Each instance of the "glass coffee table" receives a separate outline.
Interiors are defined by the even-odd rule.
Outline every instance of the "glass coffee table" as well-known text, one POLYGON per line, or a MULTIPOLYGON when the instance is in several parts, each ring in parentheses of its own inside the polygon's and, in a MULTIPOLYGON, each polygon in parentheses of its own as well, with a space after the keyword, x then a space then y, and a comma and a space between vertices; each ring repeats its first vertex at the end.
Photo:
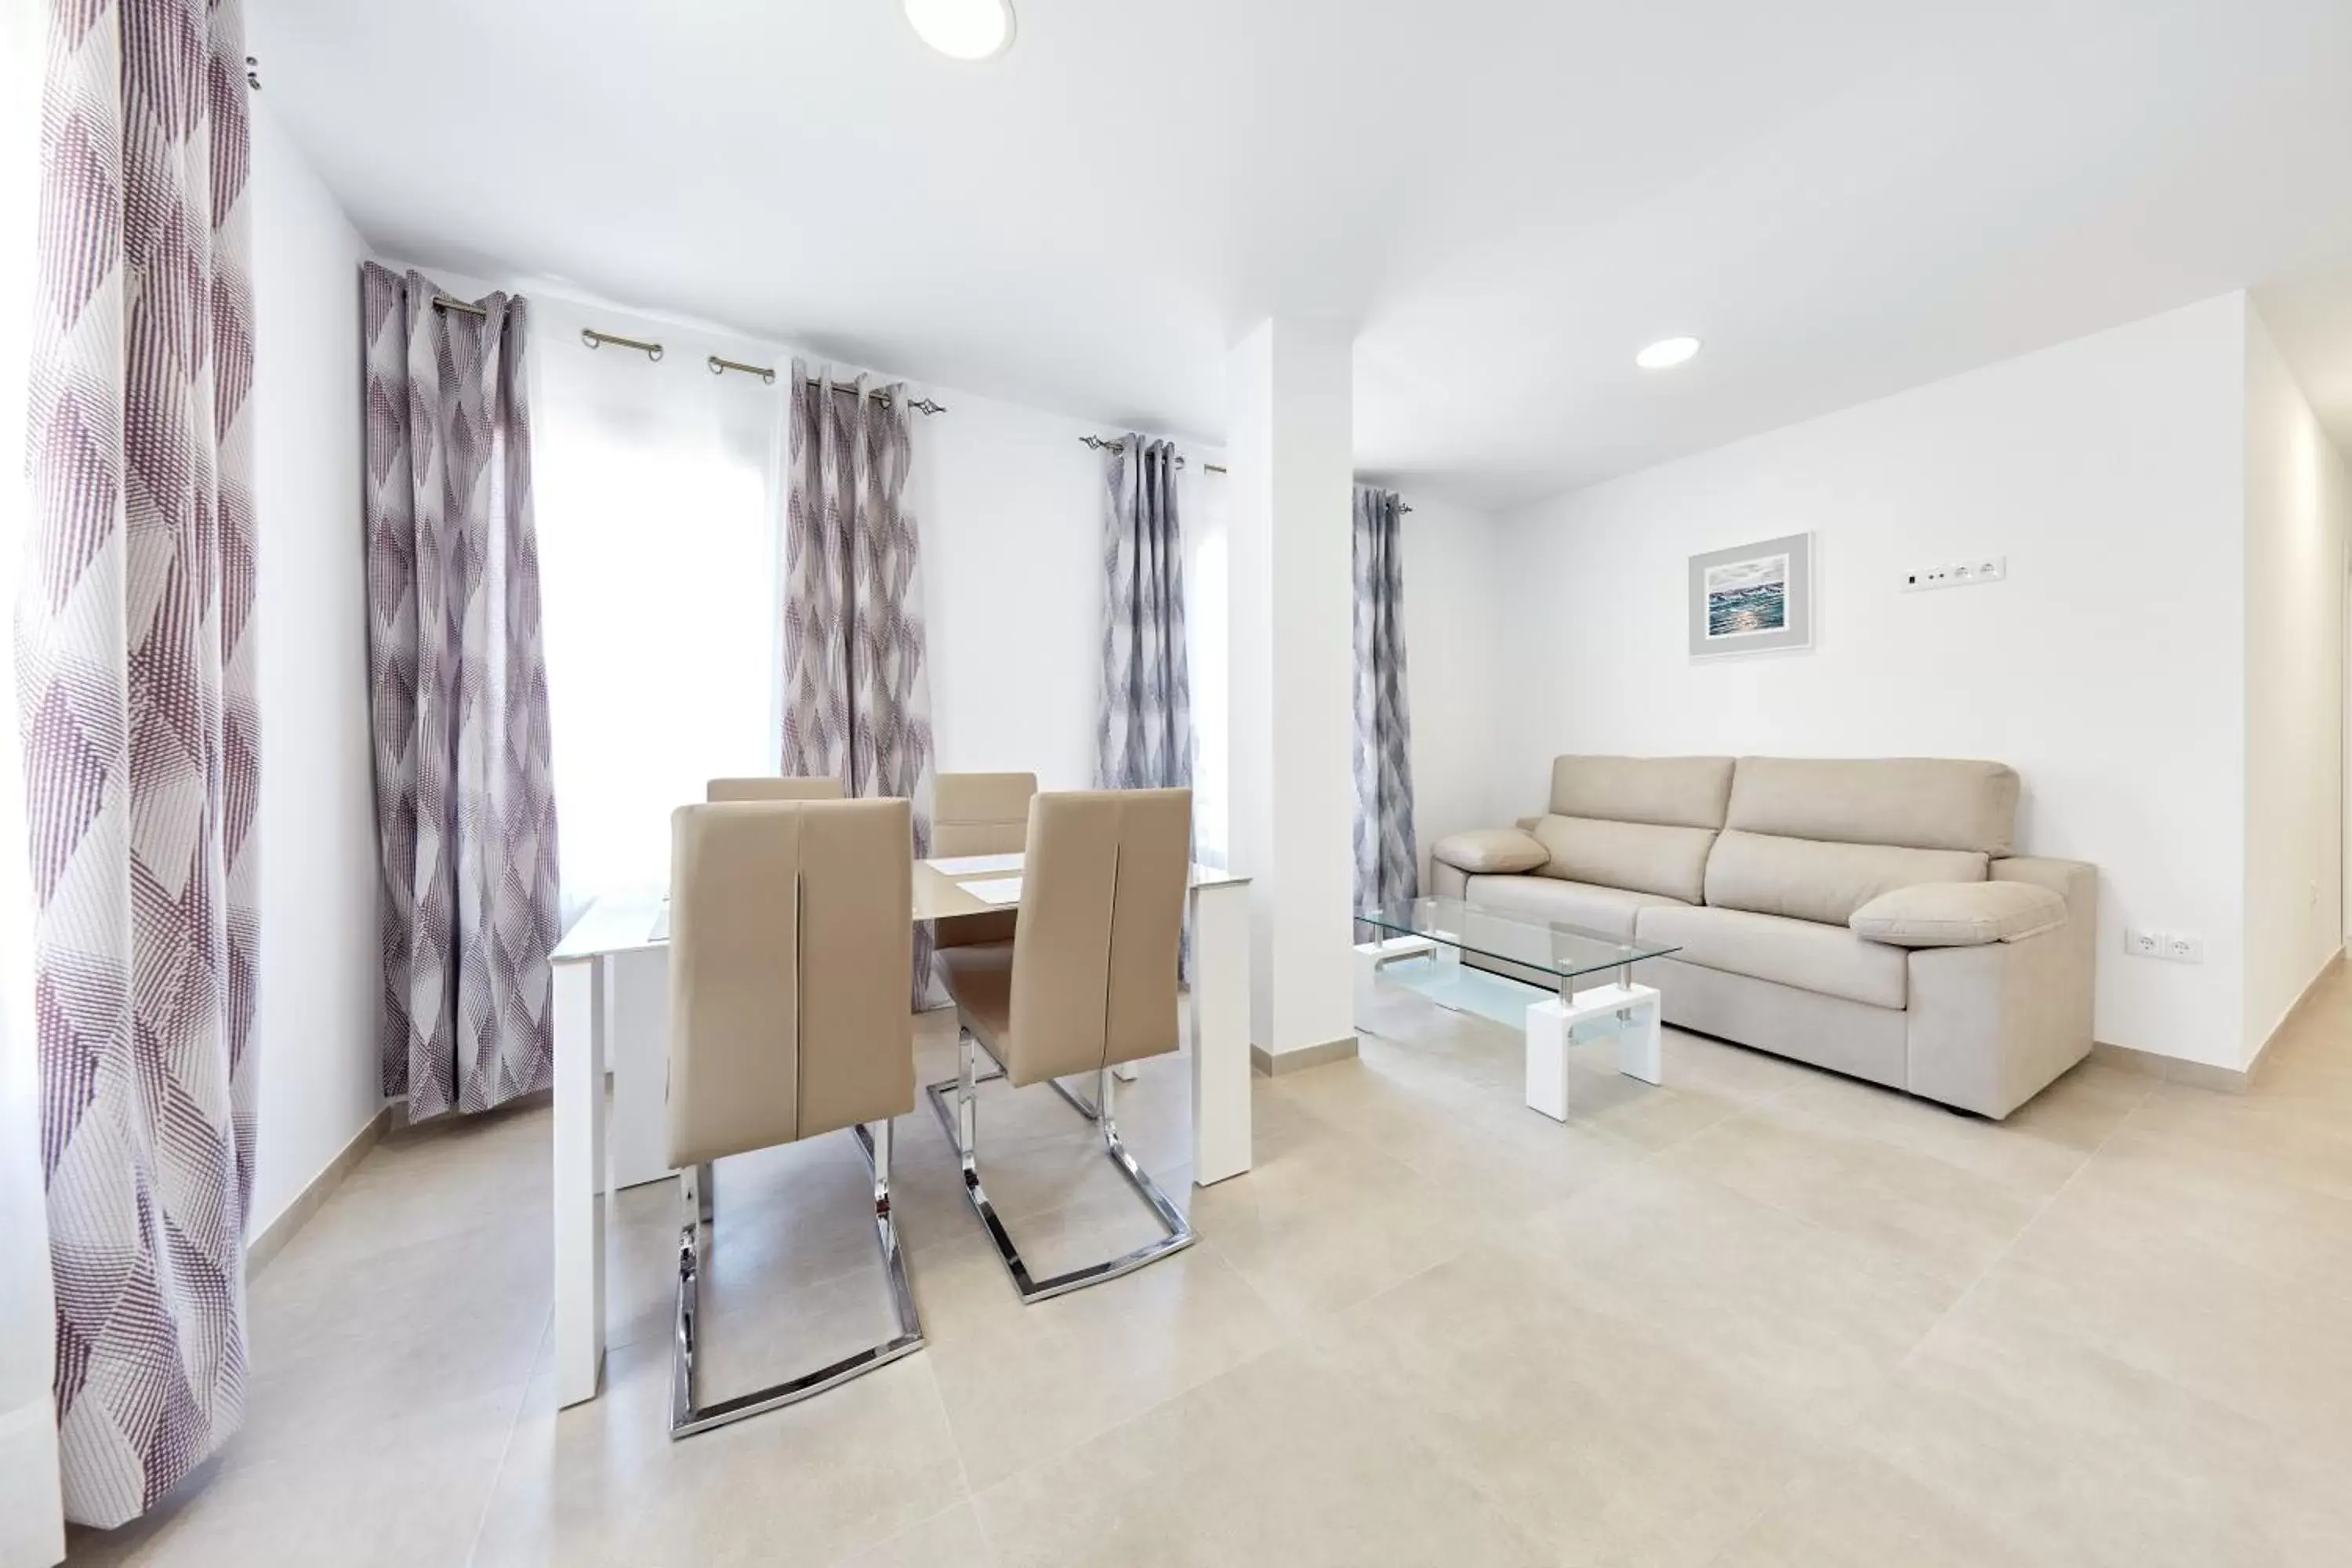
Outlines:
POLYGON ((1523 1028, 1526 1043, 1526 1101, 1530 1108, 1563 1122, 1569 1114, 1568 1049, 1572 1044, 1614 1036, 1620 1072, 1653 1085, 1662 1083, 1660 993, 1633 980, 1633 965, 1680 951, 1674 945, 1627 942, 1561 923, 1490 910, 1458 899, 1425 898, 1394 902, 1360 912, 1358 921, 1380 932, 1379 940, 1356 946, 1356 1016, 1368 1016, 1379 978, 1402 985, 1450 1010, 1470 1012, 1523 1028))

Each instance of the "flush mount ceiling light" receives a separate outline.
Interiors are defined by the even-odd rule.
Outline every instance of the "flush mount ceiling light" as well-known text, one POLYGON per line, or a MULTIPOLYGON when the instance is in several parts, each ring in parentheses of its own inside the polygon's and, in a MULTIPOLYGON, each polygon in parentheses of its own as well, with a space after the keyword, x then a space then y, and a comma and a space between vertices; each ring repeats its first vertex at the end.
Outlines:
POLYGON ((951 58, 967 61, 983 60, 1003 52, 1013 39, 1014 17, 1010 0, 901 0, 902 9, 917 35, 932 48, 951 58))
POLYGON ((1646 370, 1659 370, 1680 365, 1693 358, 1700 349, 1700 340, 1691 336, 1675 336, 1658 341, 1641 350, 1635 356, 1636 365, 1646 370))

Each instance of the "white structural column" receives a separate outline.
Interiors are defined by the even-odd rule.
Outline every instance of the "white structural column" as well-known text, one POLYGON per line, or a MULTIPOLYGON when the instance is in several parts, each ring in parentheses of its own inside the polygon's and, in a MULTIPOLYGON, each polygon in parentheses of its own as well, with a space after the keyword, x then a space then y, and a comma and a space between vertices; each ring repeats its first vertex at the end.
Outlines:
POLYGON ((1229 351, 1231 841, 1234 870, 1251 877, 1252 1039, 1276 1072, 1287 1056, 1308 1061, 1353 1048, 1352 958, 1352 330, 1337 322, 1279 317, 1261 323, 1229 351))

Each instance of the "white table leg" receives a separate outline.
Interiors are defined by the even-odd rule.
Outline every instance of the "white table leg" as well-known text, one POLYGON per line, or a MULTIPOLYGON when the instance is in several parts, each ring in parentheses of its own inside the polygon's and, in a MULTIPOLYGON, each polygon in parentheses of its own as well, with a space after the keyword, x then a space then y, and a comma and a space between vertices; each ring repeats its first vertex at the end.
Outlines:
POLYGON ((1439 952, 1440 944, 1423 936, 1398 935, 1353 947, 1353 1018, 1359 1030, 1366 1029, 1376 1003, 1378 973, 1387 963, 1439 952))
POLYGON ((1525 1094, 1528 1107, 1559 1121, 1567 1119, 1569 1105, 1569 1050, 1576 1026, 1602 1019, 1613 1019, 1619 1047, 1619 1071, 1652 1085, 1662 1084, 1661 996, 1654 987, 1614 984, 1576 994, 1570 1002, 1552 996, 1527 1007, 1525 1094))
POLYGON ((603 1367, 605 1327, 604 1197, 600 1194, 604 1171, 604 1003, 601 958, 562 961, 553 966, 554 1126, 553 1142, 554 1305, 553 1348, 559 1405, 571 1405, 597 1397, 603 1367))
POLYGON ((1647 993, 1630 1006, 1631 1018, 1621 1025, 1619 1036, 1619 1069, 1621 1073, 1654 1086, 1663 1083, 1661 995, 1653 988, 1639 987, 1647 993))
POLYGON ((1191 994, 1191 1026, 1195 1184, 1204 1186, 1249 1171, 1252 1161, 1250 1022, 1251 962, 1247 883, 1233 883, 1193 889, 1191 894, 1193 974, 1191 994))
POLYGON ((1529 1108, 1559 1121, 1566 1121, 1569 1109, 1568 1053, 1570 1028, 1565 1006, 1556 996, 1529 1005, 1526 1012, 1525 1101, 1529 1108))
POLYGON ((674 1173, 667 1161, 667 1095, 668 1005, 668 954, 666 946, 614 953, 607 959, 609 1009, 605 1025, 606 1057, 613 1077, 610 1139, 613 1182, 618 1190, 668 1178, 674 1173))

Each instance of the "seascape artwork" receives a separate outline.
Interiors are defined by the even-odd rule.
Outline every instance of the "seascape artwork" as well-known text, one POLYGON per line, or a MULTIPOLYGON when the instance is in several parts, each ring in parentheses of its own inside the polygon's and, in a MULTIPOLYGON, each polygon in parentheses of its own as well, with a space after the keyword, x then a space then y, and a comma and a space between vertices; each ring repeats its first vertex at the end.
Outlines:
POLYGON ((1714 638, 1786 630, 1789 623, 1789 558, 1785 553, 1708 567, 1706 574, 1706 637, 1714 638))
POLYGON ((1690 556, 1687 563, 1688 648, 1696 658, 1733 658, 1807 650, 1813 643, 1813 534, 1798 533, 1690 556))

